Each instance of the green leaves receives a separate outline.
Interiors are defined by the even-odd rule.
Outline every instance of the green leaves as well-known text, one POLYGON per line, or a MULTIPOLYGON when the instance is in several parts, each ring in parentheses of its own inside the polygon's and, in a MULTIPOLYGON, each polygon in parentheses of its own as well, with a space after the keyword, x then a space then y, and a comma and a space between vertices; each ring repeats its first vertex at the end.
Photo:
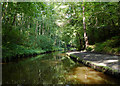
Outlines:
MULTIPOLYGON (((2 4, 2 24, 3 32, 2 30, 3 40, 3 45, 6 46, 10 49, 11 49, 10 44, 23 45, 25 48, 30 49, 36 49, 51 50, 53 49, 53 47, 59 46, 70 45, 68 44, 74 45, 80 48, 80 47, 84 46, 84 42, 83 17, 83 12, 82 8, 83 4, 81 2, 69 3, 63 3, 43 2, 20 2, 12 3, 14 2, 7 3, 9 2, 5 2, 3 3, 2 4)), ((89 3, 85 2, 84 4, 85 8, 85 14, 84 12, 86 27, 86 33, 87 33, 90 44, 95 44, 96 42, 100 42, 104 41, 109 38, 110 38, 119 34, 119 29, 118 14, 119 16, 118 10, 119 8, 118 3, 111 3, 113 2, 106 3, 100 2, 102 3, 89 3)))
POLYGON ((120 41, 119 40, 120 36, 114 36, 116 37, 112 37, 111 39, 101 43, 96 43, 95 46, 96 44, 95 49, 95 51, 99 52, 103 52, 106 53, 119 55, 120 51, 120 44, 119 46, 120 41))

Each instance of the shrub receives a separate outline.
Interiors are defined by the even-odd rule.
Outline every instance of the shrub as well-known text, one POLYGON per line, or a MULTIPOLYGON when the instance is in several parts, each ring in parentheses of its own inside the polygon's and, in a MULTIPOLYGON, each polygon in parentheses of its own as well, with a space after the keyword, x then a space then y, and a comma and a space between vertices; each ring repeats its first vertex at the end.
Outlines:
POLYGON ((4 29, 3 28, 2 37, 4 40, 1 42, 6 43, 12 43, 21 44, 24 40, 23 41, 24 37, 24 36, 20 34, 20 31, 19 30, 14 28, 15 29, 9 30, 11 31, 4 29))
POLYGON ((120 52, 120 39, 119 41, 120 37, 118 36, 114 37, 112 37, 112 38, 102 43, 96 43, 95 46, 95 51, 100 52, 102 52, 112 54, 119 54, 120 52))
POLYGON ((46 36, 42 35, 38 37, 40 38, 37 39, 37 43, 39 47, 40 47, 44 50, 53 50, 53 40, 50 38, 46 36))
POLYGON ((90 47, 87 47, 86 50, 88 51, 92 51, 94 49, 90 47))

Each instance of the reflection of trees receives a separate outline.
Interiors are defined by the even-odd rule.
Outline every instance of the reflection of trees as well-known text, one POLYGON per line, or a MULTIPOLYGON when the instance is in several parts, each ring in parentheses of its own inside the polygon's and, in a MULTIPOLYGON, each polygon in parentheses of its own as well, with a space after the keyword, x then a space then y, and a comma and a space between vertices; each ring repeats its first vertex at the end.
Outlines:
POLYGON ((6 75, 9 77, 3 78, 4 80, 5 83, 5 80, 10 81, 8 82, 13 83, 12 80, 17 83, 14 84, 64 84, 66 82, 65 79, 65 75, 64 75, 70 67, 71 64, 70 59, 69 59, 66 57, 61 57, 60 55, 48 54, 46 55, 45 55, 41 58, 42 57, 38 58, 34 57, 36 59, 30 58, 32 59, 28 59, 24 61, 24 60, 20 62, 13 64, 11 64, 4 66, 3 73, 5 77, 6 75))
POLYGON ((65 80, 64 76, 65 78, 64 73, 66 72, 65 67, 69 68, 68 67, 71 65, 66 65, 71 63, 68 61, 69 62, 65 61, 69 59, 64 59, 60 62, 59 63, 55 63, 55 62, 59 61, 57 60, 62 60, 60 58, 62 57, 58 56, 54 56, 54 61, 49 60, 49 65, 48 63, 49 66, 42 69, 39 74, 41 74, 38 76, 42 79, 38 79, 43 81, 41 82, 46 84, 47 83, 52 84, 50 83, 55 84, 66 82, 65 81, 65 80), (51 63, 54 62, 54 63, 54 64, 51 63))
POLYGON ((50 66, 52 65, 49 66, 43 69, 39 72, 39 78, 40 82, 41 82, 45 84, 46 84, 49 83, 47 84, 57 83, 58 81, 59 74, 58 76, 59 73, 60 75, 60 70, 61 68, 57 65, 50 66))

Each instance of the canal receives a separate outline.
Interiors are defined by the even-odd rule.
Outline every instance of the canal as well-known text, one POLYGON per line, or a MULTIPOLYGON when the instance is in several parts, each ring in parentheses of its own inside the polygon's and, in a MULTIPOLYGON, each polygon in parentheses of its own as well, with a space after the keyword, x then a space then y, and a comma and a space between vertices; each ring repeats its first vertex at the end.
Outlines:
POLYGON ((56 52, 52 53, 39 55, 35 57, 28 58, 24 58, 15 62, 3 63, 2 66, 2 83, 5 84, 65 84, 69 86, 71 84, 119 84, 119 80, 104 74, 100 72, 94 70, 79 63, 77 63, 73 61, 63 53, 59 52, 56 52))

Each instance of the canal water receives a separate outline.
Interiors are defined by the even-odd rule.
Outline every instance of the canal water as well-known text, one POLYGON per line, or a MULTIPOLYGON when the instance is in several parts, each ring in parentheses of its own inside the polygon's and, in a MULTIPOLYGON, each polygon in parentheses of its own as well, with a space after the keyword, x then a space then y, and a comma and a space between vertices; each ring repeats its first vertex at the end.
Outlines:
POLYGON ((35 57, 29 58, 24 58, 20 60, 15 62, 3 63, 2 66, 2 83, 5 84, 64 84, 68 86, 72 84, 119 84, 119 80, 104 74, 100 72, 98 72, 92 69, 81 64, 77 63, 73 61, 63 53, 59 52, 54 52, 54 53, 39 55, 35 57))

